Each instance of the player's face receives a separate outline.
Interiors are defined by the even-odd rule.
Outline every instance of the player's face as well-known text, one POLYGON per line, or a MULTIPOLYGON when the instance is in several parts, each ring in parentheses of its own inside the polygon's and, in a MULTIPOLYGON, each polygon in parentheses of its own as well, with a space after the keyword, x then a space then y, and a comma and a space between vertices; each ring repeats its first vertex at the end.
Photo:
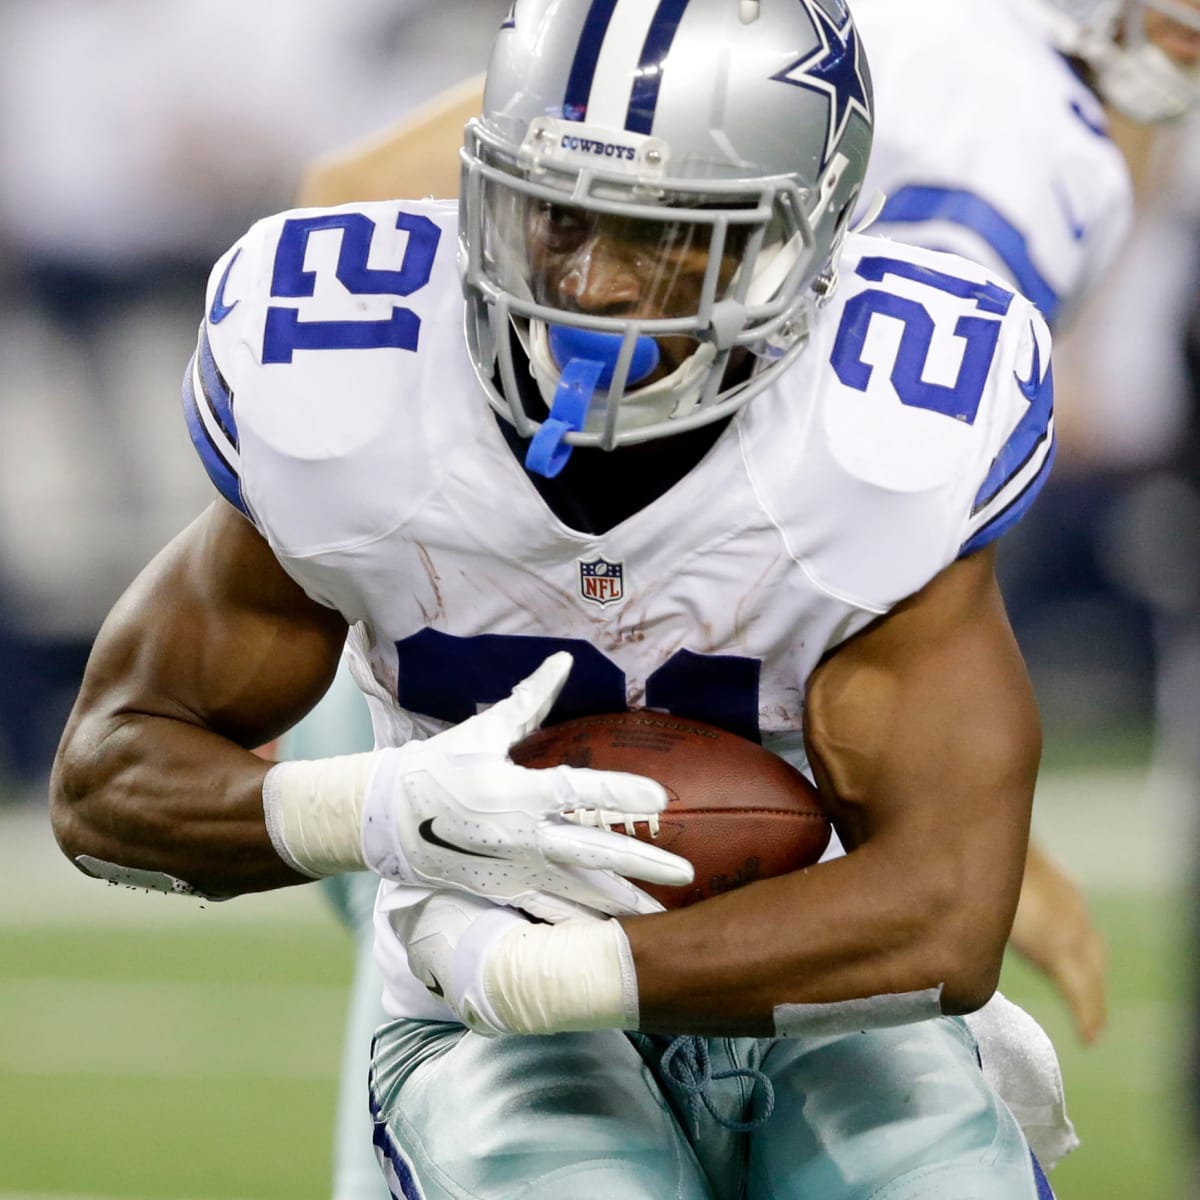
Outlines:
POLYGON ((1153 9, 1146 9, 1144 26, 1147 38, 1161 49, 1174 63, 1186 69, 1200 65, 1200 0, 1175 0, 1176 16, 1153 9))
MULTIPOLYGON (((531 203, 526 214, 525 242, 529 260, 531 285, 538 302, 569 311, 595 316, 648 319, 689 317, 695 314, 709 262, 710 225, 679 220, 652 221, 615 215, 600 215, 567 204, 539 201, 531 203)), ((658 338, 662 359, 658 369, 648 382, 672 372, 695 348, 695 340, 684 336, 658 338)), ((717 296, 724 296, 735 274, 746 234, 733 226, 717 275, 717 296)))

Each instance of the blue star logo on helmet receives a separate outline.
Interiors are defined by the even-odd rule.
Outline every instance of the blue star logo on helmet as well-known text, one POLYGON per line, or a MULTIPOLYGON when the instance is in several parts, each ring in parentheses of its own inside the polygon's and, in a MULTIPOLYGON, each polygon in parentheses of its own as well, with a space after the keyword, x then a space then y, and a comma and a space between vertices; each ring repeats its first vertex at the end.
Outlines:
POLYGON ((819 92, 829 99, 830 109, 825 148, 821 169, 829 162, 853 115, 858 114, 870 125, 872 121, 871 98, 861 40, 849 14, 839 0, 834 0, 835 7, 844 17, 840 24, 815 0, 799 0, 810 16, 819 45, 772 78, 776 80, 819 92))

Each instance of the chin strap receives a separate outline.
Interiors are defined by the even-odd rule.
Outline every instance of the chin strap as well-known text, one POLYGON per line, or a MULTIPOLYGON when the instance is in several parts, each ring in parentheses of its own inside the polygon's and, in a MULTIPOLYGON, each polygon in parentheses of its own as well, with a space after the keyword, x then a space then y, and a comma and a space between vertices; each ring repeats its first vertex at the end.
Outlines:
MULTIPOLYGON (((574 447, 565 440, 568 433, 583 430, 595 391, 611 385, 620 351, 624 343, 622 335, 599 332, 569 326, 549 325, 546 330, 549 352, 560 375, 550 406, 549 417, 540 427, 531 442, 525 460, 526 469, 551 479, 562 471, 574 447)), ((635 342, 627 377, 627 384, 635 384, 657 370, 661 357, 658 345, 652 337, 640 336, 635 342)))
MULTIPOLYGON (((711 342, 703 342, 674 371, 662 378, 624 392, 618 401, 622 409, 618 432, 688 415, 699 403, 718 351, 711 342)), ((534 319, 523 329, 517 325, 517 333, 528 356, 531 369, 545 403, 553 411, 557 402, 563 367, 551 351, 549 330, 559 328, 534 319)), ((620 336, 582 331, 589 339, 617 338, 611 351, 604 351, 602 341, 590 342, 587 352, 567 356, 602 362, 611 372, 621 340, 620 336)), ((641 342, 652 343, 655 357, 647 369, 649 374, 658 366, 659 347, 652 337, 639 338, 632 358, 629 382, 635 381, 633 367, 645 352, 641 347, 641 342)), ((599 433, 605 424, 592 413, 589 431, 599 433)), ((604 387, 602 371, 599 386, 604 387)))
POLYGON ((559 474, 569 459, 574 447, 565 441, 567 433, 583 429, 592 398, 605 369, 604 362, 589 359, 573 358, 562 370, 548 418, 540 425, 527 450, 524 466, 532 472, 551 479, 559 474))

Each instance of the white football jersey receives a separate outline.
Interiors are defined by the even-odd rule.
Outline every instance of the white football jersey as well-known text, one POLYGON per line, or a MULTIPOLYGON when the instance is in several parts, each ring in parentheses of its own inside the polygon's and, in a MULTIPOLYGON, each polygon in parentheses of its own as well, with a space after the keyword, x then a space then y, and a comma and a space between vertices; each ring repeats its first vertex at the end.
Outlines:
MULTIPOLYGON (((426 736, 500 699, 554 650, 571 650, 575 668, 549 720, 643 706, 705 720, 767 743, 803 766, 801 727, 806 680, 822 656, 920 588, 961 555, 988 543, 1020 518, 1047 477, 1054 452, 1048 332, 1036 308, 978 264, 868 236, 850 236, 841 260, 840 285, 814 321, 810 343, 793 365, 731 420, 703 460, 662 497, 602 535, 573 530, 551 512, 512 451, 475 375, 465 344, 453 204, 392 202, 281 214, 258 223, 214 268, 197 352, 185 378, 184 396, 191 437, 217 488, 256 524, 286 569, 311 597, 338 610, 351 625, 351 666, 368 699, 379 746, 426 736)), ((622 487, 621 451, 612 458, 612 488, 622 487)))
POLYGON ((871 66, 875 96, 875 137, 858 216, 878 192, 887 198, 872 233, 959 254, 998 269, 1057 326, 1066 324, 1114 260, 1132 221, 1132 189, 1123 155, 1107 134, 1107 121, 1099 101, 1051 45, 1038 6, 1026 0, 855 0, 853 12, 871 66))

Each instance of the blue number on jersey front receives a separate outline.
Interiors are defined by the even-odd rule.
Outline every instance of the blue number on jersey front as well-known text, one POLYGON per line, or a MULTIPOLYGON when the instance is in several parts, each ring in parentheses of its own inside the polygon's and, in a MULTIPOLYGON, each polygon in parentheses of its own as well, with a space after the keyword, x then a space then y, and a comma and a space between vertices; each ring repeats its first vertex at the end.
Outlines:
MULTIPOLYGON (((342 233, 335 274, 350 295, 409 296, 429 282, 442 230, 426 216, 399 213, 395 227, 408 233, 403 259, 398 270, 373 268, 366 265, 377 224, 362 212, 335 212, 316 216, 286 220, 277 248, 271 292, 272 297, 305 298, 315 295, 316 273, 303 267, 308 240, 313 232, 335 229, 342 233)), ((389 317, 379 320, 360 319, 301 321, 297 307, 272 304, 267 311, 262 354, 262 363, 290 363, 296 350, 396 348, 414 351, 418 345, 420 320, 410 308, 393 307, 389 317)))
MULTIPOLYGON (((546 723, 601 713, 625 711, 628 706, 626 675, 619 666, 591 644, 579 639, 487 634, 463 637, 427 629, 398 642, 398 702, 406 709, 455 724, 473 716, 481 707, 501 700, 551 654, 564 649, 574 656, 573 669, 546 723)), ((755 741, 760 740, 758 709, 760 663, 756 659, 727 655, 703 655, 681 648, 646 679, 645 700, 647 707, 706 722, 755 741)))
POLYGON ((889 274, 914 281, 943 293, 970 301, 982 315, 963 314, 957 321, 953 333, 966 342, 957 379, 953 384, 929 383, 923 378, 934 334, 934 321, 927 308, 916 300, 877 288, 868 289, 848 300, 830 360, 841 383, 858 391, 866 392, 875 368, 861 357, 872 321, 879 315, 901 321, 903 330, 890 379, 902 404, 940 413, 970 424, 974 422, 995 353, 1001 325, 997 317, 1006 314, 1014 294, 998 284, 969 281, 915 264, 885 257, 867 257, 860 262, 855 273, 876 283, 889 274))

